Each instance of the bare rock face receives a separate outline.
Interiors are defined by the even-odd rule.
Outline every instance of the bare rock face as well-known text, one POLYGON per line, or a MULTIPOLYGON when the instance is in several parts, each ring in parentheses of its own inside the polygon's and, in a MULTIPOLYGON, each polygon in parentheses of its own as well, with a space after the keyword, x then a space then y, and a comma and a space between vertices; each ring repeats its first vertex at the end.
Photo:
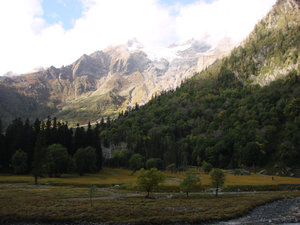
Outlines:
POLYGON ((228 42, 225 42, 219 46, 213 48, 207 44, 195 40, 191 40, 182 44, 169 46, 168 48, 160 49, 165 53, 161 55, 159 51, 153 54, 146 49, 134 39, 125 44, 117 46, 110 46, 102 51, 98 51, 90 55, 84 55, 70 65, 65 67, 59 68, 52 67, 35 73, 4 79, 1 83, 10 88, 14 88, 24 95, 35 99, 37 103, 51 107, 53 111, 57 112, 53 115, 60 119, 75 123, 85 123, 89 121, 95 121, 99 119, 103 116, 112 116, 130 107, 133 107, 136 103, 141 105, 146 103, 151 99, 153 95, 158 94, 162 91, 173 89, 180 85, 182 81, 212 64, 217 59, 227 54, 231 50, 232 46, 228 47, 228 42))

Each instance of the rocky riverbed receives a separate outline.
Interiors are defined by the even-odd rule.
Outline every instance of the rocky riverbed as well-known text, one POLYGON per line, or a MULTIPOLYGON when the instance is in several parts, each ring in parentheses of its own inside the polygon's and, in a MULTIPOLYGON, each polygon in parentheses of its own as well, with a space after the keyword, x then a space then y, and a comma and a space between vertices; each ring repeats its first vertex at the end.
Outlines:
POLYGON ((296 224, 300 225, 300 198, 295 199, 286 199, 273 202, 256 208, 246 216, 236 219, 225 222, 210 223, 210 225, 263 225, 270 224, 268 225, 277 224, 283 225, 288 224, 296 224))

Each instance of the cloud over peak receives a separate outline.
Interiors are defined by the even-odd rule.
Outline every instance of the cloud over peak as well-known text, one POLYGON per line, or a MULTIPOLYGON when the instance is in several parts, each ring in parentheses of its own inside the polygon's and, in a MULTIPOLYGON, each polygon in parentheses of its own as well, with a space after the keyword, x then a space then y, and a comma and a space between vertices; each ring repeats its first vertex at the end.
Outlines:
POLYGON ((146 46, 166 46, 175 42, 183 42, 191 38, 200 39, 206 38, 209 43, 214 44, 225 37, 229 37, 238 42, 245 38, 259 20, 269 11, 276 0, 215 0, 209 3, 203 0, 195 1, 189 4, 181 4, 180 1, 172 5, 155 0, 81 0, 83 8, 82 16, 75 21, 71 29, 65 30, 60 22, 50 25, 43 16, 42 0, 0 0, 0 27, 2 35, 0 37, 0 58, 1 62, 0 75, 10 71, 21 73, 30 72, 34 68, 42 66, 46 67, 53 65, 57 67, 71 63, 84 54, 88 54, 104 48, 109 45, 124 43, 130 39, 135 38, 146 46))

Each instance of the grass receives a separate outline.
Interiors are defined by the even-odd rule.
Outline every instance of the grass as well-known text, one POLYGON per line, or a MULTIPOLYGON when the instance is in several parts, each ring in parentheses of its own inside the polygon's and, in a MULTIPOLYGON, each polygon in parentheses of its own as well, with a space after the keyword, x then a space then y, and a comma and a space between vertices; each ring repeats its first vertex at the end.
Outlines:
MULTIPOLYGON (((78 197, 87 197, 86 188, 73 188, 62 186, 58 186, 54 187, 48 186, 43 187, 37 186, 14 184, 0 184, 0 222, 19 221, 59 222, 66 221, 87 221, 119 223, 137 223, 141 224, 154 223, 158 224, 183 221, 192 223, 197 222, 228 219, 243 215, 256 206, 261 205, 274 200, 285 198, 300 197, 300 192, 274 192, 250 194, 223 195, 217 198, 212 195, 206 195, 194 194, 187 200, 183 194, 176 194, 171 198, 166 198, 166 194, 160 194, 160 198, 156 199, 146 199, 143 197, 134 197, 111 200, 94 200, 94 205, 92 208, 89 201, 84 201, 68 200, 69 198, 78 197)), ((101 190, 97 190, 96 195, 101 195, 101 190)))
MULTIPOLYGON (((94 184, 100 187, 119 185, 123 185, 129 187, 134 187, 136 182, 137 173, 131 175, 131 171, 123 169, 118 169, 104 168, 100 173, 94 174, 87 174, 83 176, 80 176, 76 174, 66 174, 59 178, 51 178, 47 177, 39 179, 39 183, 45 184, 58 185, 62 185, 84 187, 88 187, 94 184)), ((256 174, 237 176, 230 174, 226 174, 225 186, 263 186, 292 185, 300 185, 300 178, 288 177, 273 176, 274 179, 272 181, 272 176, 256 174)), ((26 183, 33 184, 34 181, 33 176, 27 175, 0 175, 0 183, 26 183)), ((180 180, 184 178, 184 173, 175 173, 165 172, 167 183, 164 184, 164 186, 169 187, 178 187, 180 180)), ((205 186, 210 186, 210 175, 200 172, 201 180, 201 184, 205 186)))
MULTIPOLYGON (((33 176, 0 175, 0 223, 13 220, 22 221, 56 222, 69 221, 84 221, 136 223, 144 224, 151 223, 190 222, 189 223, 216 220, 224 220, 240 216, 246 213, 254 207, 275 200, 285 198, 300 197, 300 192, 289 191, 263 192, 236 194, 224 194, 217 198, 213 194, 192 193, 191 198, 186 199, 184 194, 180 194, 178 186, 180 181, 184 177, 183 173, 174 173, 165 172, 167 182, 160 186, 159 191, 169 193, 156 193, 152 194, 157 199, 144 199, 143 194, 139 197, 113 198, 109 199, 105 198, 99 199, 99 197, 111 197, 123 195, 128 193, 127 189, 131 191, 136 190, 136 174, 132 176, 130 170, 104 168, 100 173, 82 176, 74 175, 64 175, 60 178, 42 178, 38 180, 42 185, 32 185, 34 181, 33 176), (88 196, 88 188, 93 184, 102 187, 111 187, 109 188, 98 188, 95 194, 94 206, 91 207, 88 196), (110 188, 118 184, 120 188, 110 188), (170 191, 175 191, 171 196, 170 191)), ((266 190, 271 190, 280 185, 300 185, 300 178, 280 177, 275 176, 273 181, 271 176, 253 174, 246 176, 237 176, 226 174, 225 190, 230 190, 235 187, 255 187, 266 187, 266 190)), ((202 186, 195 191, 210 189, 210 179, 208 174, 201 173, 201 180, 202 186)))
MULTIPOLYGON (((79 186, 79 187, 86 186, 84 187, 90 186, 94 184, 98 186, 113 186, 111 185, 134 183, 136 182, 136 176, 130 176, 131 172, 132 171, 120 169, 110 169, 104 168, 100 173, 94 174, 85 174, 84 176, 80 176, 76 174, 67 174, 63 175, 59 178, 50 178, 52 177, 39 178, 38 182, 43 184, 60 185, 64 185, 79 186)), ((0 175, 0 183, 26 183, 33 184, 34 181, 33 176, 27 175, 23 175, 18 176, 14 175, 0 175)))

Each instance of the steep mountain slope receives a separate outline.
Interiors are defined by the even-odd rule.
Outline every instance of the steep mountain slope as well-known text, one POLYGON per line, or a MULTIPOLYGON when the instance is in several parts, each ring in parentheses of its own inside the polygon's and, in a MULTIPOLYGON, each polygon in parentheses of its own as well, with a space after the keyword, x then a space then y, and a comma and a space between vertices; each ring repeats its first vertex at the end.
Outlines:
POLYGON ((218 61, 208 68, 185 82, 175 91, 166 92, 152 100, 144 106, 135 109, 119 116, 102 135, 106 143, 127 143, 127 147, 135 153, 141 153, 146 159, 153 158, 161 158, 165 166, 175 163, 177 167, 189 165, 198 165, 205 161, 209 162, 216 167, 256 167, 276 164, 280 167, 290 166, 295 167, 299 166, 300 154, 300 97, 299 36, 299 7, 298 2, 290 0, 278 1, 272 10, 256 27, 247 40, 227 57, 218 61), (278 57, 284 59, 277 62, 278 57))
MULTIPOLYGON (((154 55, 153 51, 146 49, 139 43, 135 40, 130 40, 127 44, 116 46, 111 46, 102 51, 98 51, 90 55, 84 55, 72 64, 68 66, 60 68, 51 67, 48 69, 36 73, 15 77, 9 77, 2 79, 0 88, 6 87, 1 91, 7 93, 6 105, 10 105, 8 109, 13 107, 17 103, 13 98, 9 100, 9 94, 10 90, 19 94, 30 98, 34 100, 35 104, 51 108, 45 114, 41 114, 34 110, 31 113, 31 117, 40 117, 44 118, 50 114, 57 117, 59 119, 66 120, 74 124, 78 122, 85 123, 98 120, 103 116, 113 116, 126 109, 133 106, 137 103, 144 104, 150 100, 152 96, 164 90, 174 89, 185 79, 192 76, 195 72, 208 66, 215 60, 228 53, 232 45, 229 40, 214 48, 204 43, 198 41, 192 40, 180 45, 174 45, 167 48, 157 49, 154 55)), ((5 124, 8 120, 17 116, 25 117, 29 115, 22 114, 23 111, 17 113, 13 110, 9 110, 5 113, 1 113, 0 116, 5 124)), ((24 103, 25 111, 31 111, 29 110, 24 103)))
POLYGON ((299 57, 300 51, 300 30, 299 1, 289 0, 285 1, 278 1, 277 5, 274 6, 272 11, 257 25, 252 33, 242 45, 234 50, 226 62, 228 64, 227 68, 233 71, 237 77, 245 81, 263 86, 277 79, 286 76, 291 70, 300 70, 300 61, 299 57), (239 60, 243 57, 243 61, 239 60))

